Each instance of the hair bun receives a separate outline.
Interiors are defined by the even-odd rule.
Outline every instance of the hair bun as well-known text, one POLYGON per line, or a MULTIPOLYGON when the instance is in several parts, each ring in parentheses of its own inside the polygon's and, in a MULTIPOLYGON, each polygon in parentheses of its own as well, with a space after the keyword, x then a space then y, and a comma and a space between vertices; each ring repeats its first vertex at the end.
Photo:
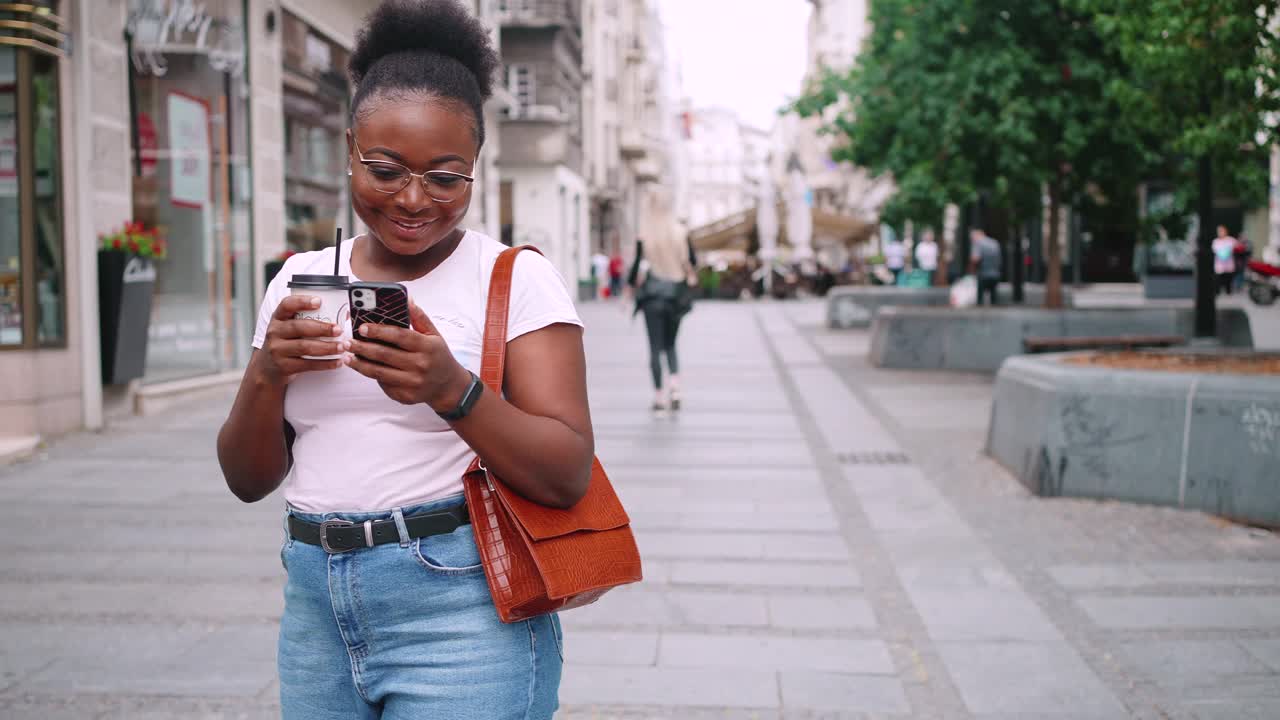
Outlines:
POLYGON ((491 42, 489 31, 470 9, 457 0, 384 0, 367 18, 363 28, 357 34, 356 45, 347 66, 352 80, 357 86, 379 59, 397 53, 418 51, 434 53, 455 59, 474 75, 483 98, 487 99, 492 93, 495 74, 502 64, 491 42))

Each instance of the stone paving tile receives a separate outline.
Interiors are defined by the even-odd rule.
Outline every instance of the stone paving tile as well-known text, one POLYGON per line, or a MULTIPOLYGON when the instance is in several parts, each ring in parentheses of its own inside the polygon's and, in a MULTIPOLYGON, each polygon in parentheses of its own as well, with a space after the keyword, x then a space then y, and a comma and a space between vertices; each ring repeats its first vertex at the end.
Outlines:
POLYGON ((657 558, 769 560, 819 560, 846 561, 850 559, 850 553, 841 536, 834 533, 771 533, 766 535, 759 533, 745 533, 653 530, 646 529, 636 535, 643 556, 657 558))
POLYGON ((907 585, 907 591, 934 639, 941 641, 988 640, 1061 641, 1062 636, 1036 604, 1018 588, 929 588, 907 585))
POLYGON ((818 672, 782 672, 779 676, 783 707, 788 709, 797 708, 832 711, 885 714, 907 714, 911 709, 900 681, 895 678, 818 672))
POLYGON ((894 667, 886 646, 881 641, 817 638, 716 635, 672 632, 663 634, 659 654, 659 665, 675 667, 726 667, 759 670, 805 670, 860 674, 893 674, 894 667))
POLYGON ((654 666, 657 662, 659 636, 657 632, 640 633, 634 632, 608 632, 579 630, 565 637, 564 650, 566 664, 589 666, 597 665, 640 666, 654 666))
POLYGON ((1077 602, 1093 621, 1103 627, 1113 629, 1245 629, 1280 628, 1280 600, 1274 597, 1221 597, 1215 596, 1189 597, 1156 595, 1136 597, 1079 597, 1077 602))
POLYGON ((37 617, 55 617, 60 615, 137 617, 143 615, 173 619, 207 618, 266 619, 279 618, 283 608, 283 599, 279 583, 211 583, 119 582, 101 583, 56 581, 36 583, 0 582, 0 617, 18 615, 37 617))
POLYGON ((869 630, 877 627, 876 617, 869 601, 863 596, 773 595, 767 597, 768 617, 771 625, 780 628, 826 630, 853 629, 869 630))
POLYGON ((1280 638, 1266 639, 1260 639, 1246 638, 1239 641, 1242 646, 1252 655, 1265 664, 1274 672, 1280 673, 1280 638))
POLYGON ((795 588, 802 587, 836 589, 860 587, 861 582, 857 572, 844 564, 789 563, 767 562, 709 562, 681 561, 671 563, 671 582, 675 584, 694 585, 720 585, 744 587, 761 586, 795 588))
MULTIPOLYGON (((1125 658, 1144 677, 1166 686, 1175 688, 1191 683, 1219 683, 1223 677, 1237 675, 1273 675, 1273 670, 1235 641, 1177 640, 1127 643, 1122 646, 1125 658)), ((1280 674, 1274 677, 1280 684, 1280 674)))
POLYGON ((750 708, 777 709, 780 701, 777 676, 775 672, 728 667, 720 668, 661 667, 649 668, 597 666, 593 667, 577 667, 563 675, 560 696, 563 705, 623 705, 646 706, 657 705, 726 708, 750 708))
POLYGON ((941 642, 938 648, 970 711, 976 714, 1010 713, 1021 716, 1043 713, 1057 713, 1080 718, 1126 718, 1128 714, 1073 651, 1062 643, 963 643, 941 642))
POLYGON ((1216 563, 1195 562, 1191 563, 1144 563, 1140 565, 1068 565, 1049 568, 1049 574, 1064 587, 1076 589, 1130 589, 1157 586, 1183 585, 1194 586, 1280 587, 1280 563, 1254 562, 1222 562, 1216 563))

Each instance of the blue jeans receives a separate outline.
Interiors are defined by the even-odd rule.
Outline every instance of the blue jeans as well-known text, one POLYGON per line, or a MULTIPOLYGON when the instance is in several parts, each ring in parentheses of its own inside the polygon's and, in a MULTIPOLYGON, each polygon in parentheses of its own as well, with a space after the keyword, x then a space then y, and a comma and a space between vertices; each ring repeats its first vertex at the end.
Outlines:
MULTIPOLYGON (((448 534, 409 540, 401 521, 401 541, 329 556, 323 549, 287 538, 280 554, 288 576, 277 652, 283 720, 415 720, 434 717, 456 720, 550 720, 558 706, 558 690, 563 659, 560 623, 554 614, 511 625, 498 621, 469 523, 448 534)), ((460 505, 461 495, 418 506, 385 512, 311 514, 289 511, 311 523, 333 518, 355 522, 400 517, 460 505)))

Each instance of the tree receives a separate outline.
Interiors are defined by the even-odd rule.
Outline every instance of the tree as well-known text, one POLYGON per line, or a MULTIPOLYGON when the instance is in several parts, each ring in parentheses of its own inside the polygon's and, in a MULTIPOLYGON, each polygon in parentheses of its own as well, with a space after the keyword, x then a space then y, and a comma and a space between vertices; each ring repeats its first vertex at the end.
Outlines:
POLYGON ((1216 336, 1216 302, 1212 275, 1213 203, 1215 188, 1228 190, 1247 205, 1263 204, 1268 183, 1266 161, 1276 137, 1274 119, 1280 108, 1280 62, 1277 55, 1277 0, 1078 0, 1077 5, 1094 16, 1103 36, 1122 56, 1132 72, 1111 79, 1111 92, 1122 101, 1125 113, 1142 124, 1172 158, 1171 172, 1186 191, 1179 197, 1198 206, 1199 236, 1197 257, 1196 336, 1216 336))
POLYGON ((1087 8, 1068 0, 1029 0, 1015 4, 999 0, 871 0, 872 34, 851 72, 826 74, 791 108, 804 115, 836 115, 829 129, 844 141, 837 157, 892 176, 910 193, 903 202, 939 213, 946 202, 967 203, 982 193, 990 203, 1016 219, 1040 219, 1042 193, 1048 191, 1049 214, 1047 306, 1060 308, 1062 273, 1058 217, 1064 200, 1084 191, 1094 179, 1128 171, 1145 160, 1137 128, 1123 121, 1109 78, 1127 73, 1119 55, 1102 41, 1087 8))

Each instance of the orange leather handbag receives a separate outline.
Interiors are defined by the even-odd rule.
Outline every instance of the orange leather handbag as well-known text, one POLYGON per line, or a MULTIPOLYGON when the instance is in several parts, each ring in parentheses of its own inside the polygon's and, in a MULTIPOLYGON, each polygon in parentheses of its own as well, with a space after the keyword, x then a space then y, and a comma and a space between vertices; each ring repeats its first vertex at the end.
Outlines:
MULTIPOLYGON (((641 561, 627 515, 598 459, 593 462, 589 487, 583 499, 566 511, 531 502, 512 491, 476 458, 464 476, 464 489, 477 545, 494 603, 502 622, 513 623, 546 613, 589 605, 613 587, 642 580, 641 561)), ((502 252, 493 270, 488 299, 480 378, 490 390, 501 394, 511 285, 515 259, 520 251, 537 249, 524 245, 502 252)))

